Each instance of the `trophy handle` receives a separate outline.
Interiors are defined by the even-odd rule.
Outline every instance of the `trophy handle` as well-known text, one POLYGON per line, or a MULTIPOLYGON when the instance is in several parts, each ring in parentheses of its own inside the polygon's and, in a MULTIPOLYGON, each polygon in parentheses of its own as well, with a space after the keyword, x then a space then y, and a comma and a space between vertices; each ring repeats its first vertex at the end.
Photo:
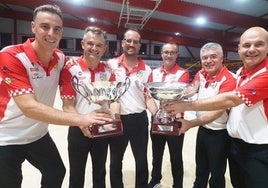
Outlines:
POLYGON ((118 82, 113 92, 115 92, 117 94, 115 98, 115 99, 112 100, 112 102, 116 102, 128 89, 130 86, 131 81, 130 81, 129 77, 126 77, 125 81, 123 82, 118 82))
POLYGON ((182 94, 180 98, 179 99, 187 100, 192 97, 196 94, 199 88, 200 83, 198 82, 200 81, 196 81, 193 83, 188 85, 182 92, 182 94))
POLYGON ((148 83, 140 83, 137 79, 135 82, 137 88, 147 96, 152 97, 151 93, 149 91, 149 87, 148 83))
POLYGON ((130 81, 129 77, 126 77, 125 80, 124 84, 125 88, 123 92, 121 93, 120 97, 129 89, 131 81, 130 81))
POLYGON ((83 85, 79 83, 79 81, 78 77, 74 75, 71 80, 73 88, 74 88, 76 92, 77 92, 90 103, 88 104, 91 104, 91 101, 87 98, 91 96, 90 95, 88 92, 91 92, 87 90, 89 89, 86 89, 83 85), (83 91, 80 90, 82 89, 83 91))

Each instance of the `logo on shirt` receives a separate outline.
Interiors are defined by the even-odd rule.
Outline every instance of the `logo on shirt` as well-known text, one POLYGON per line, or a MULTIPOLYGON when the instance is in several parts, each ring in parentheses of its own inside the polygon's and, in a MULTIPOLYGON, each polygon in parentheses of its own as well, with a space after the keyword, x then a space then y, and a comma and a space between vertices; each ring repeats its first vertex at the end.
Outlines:
POLYGON ((107 73, 100 73, 100 80, 103 81, 107 81, 108 80, 108 76, 107 73))
POLYGON ((54 69, 58 69, 59 67, 59 63, 57 63, 54 67, 54 69))
POLYGON ((250 94, 254 96, 255 96, 257 92, 256 91, 254 88, 254 85, 252 84, 249 89, 247 89, 250 94))
POLYGON ((138 78, 142 78, 144 75, 144 71, 138 71, 136 74, 137 79, 138 78))
POLYGON ((11 84, 12 80, 11 78, 5 78, 5 83, 7 84, 11 84))
POLYGON ((211 81, 207 81, 205 84, 205 88, 208 88, 209 86, 213 88, 214 90, 217 86, 218 84, 219 83, 215 81, 209 82, 211 81))
POLYGON ((32 72, 38 72, 40 70, 36 67, 31 67, 30 70, 32 72))
POLYGON ((36 80, 37 79, 41 79, 42 77, 42 75, 40 75, 38 67, 31 67, 30 70, 31 75, 31 79, 36 80))
POLYGON ((12 73, 12 71, 7 68, 9 67, 4 66, 2 69, 3 73, 12 73))

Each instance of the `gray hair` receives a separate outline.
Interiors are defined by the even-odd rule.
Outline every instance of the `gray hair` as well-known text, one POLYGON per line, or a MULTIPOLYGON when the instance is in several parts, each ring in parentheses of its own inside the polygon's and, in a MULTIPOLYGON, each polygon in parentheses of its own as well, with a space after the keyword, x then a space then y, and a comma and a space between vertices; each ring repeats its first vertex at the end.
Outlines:
POLYGON ((87 33, 90 32, 91 32, 98 35, 103 35, 103 36, 106 41, 107 35, 106 37, 106 32, 103 30, 97 27, 93 26, 89 26, 85 29, 84 34, 83 40, 84 39, 85 39, 87 33))
POLYGON ((214 49, 217 50, 218 53, 222 55, 223 55, 223 50, 221 45, 217 43, 213 42, 208 42, 210 43, 206 43, 200 50, 200 57, 202 56, 202 52, 206 50, 210 50, 214 49))

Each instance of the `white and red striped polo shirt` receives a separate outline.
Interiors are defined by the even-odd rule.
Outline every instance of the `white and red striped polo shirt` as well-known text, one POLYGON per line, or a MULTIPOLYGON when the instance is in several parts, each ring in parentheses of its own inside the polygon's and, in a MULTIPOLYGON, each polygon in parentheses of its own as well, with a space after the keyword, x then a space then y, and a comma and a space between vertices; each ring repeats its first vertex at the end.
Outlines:
POLYGON ((243 140, 248 143, 257 144, 268 144, 268 58, 266 58, 259 66, 250 72, 246 72, 244 67, 240 68, 237 72, 237 85, 236 94, 245 102, 242 104, 232 108, 230 113, 229 118, 227 125, 227 129, 231 137, 238 138, 243 140))
POLYGON ((151 68, 147 65, 145 63, 141 58, 138 58, 138 64, 129 71, 123 63, 124 61, 124 54, 123 54, 117 58, 110 59, 107 63, 114 73, 116 78, 116 81, 124 82, 127 76, 130 80, 130 86, 124 95, 120 98, 121 110, 121 114, 124 115, 136 113, 140 113, 145 110, 146 110, 146 106, 144 92, 142 88, 143 84, 148 82, 149 76, 151 73, 151 68))
POLYGON ((85 84, 96 81, 115 81, 114 75, 110 72, 109 67, 108 67, 103 63, 105 62, 99 62, 98 66, 97 68, 93 70, 89 68, 86 64, 83 59, 83 55, 76 60, 69 60, 66 64, 62 72, 60 86, 60 94, 62 99, 75 99, 75 106, 78 112, 82 114, 85 114, 100 108, 100 105, 92 103, 91 104, 81 95, 75 91, 73 86, 71 80, 73 76, 77 76, 78 80, 79 80, 79 84, 85 84))
POLYGON ((57 50, 54 51, 52 60, 47 68, 43 66, 42 62, 39 61, 31 44, 34 39, 28 39, 25 43, 18 45, 6 47, 0 53, 0 75, 1 79, 0 88, 0 145, 26 144, 37 140, 42 137, 47 133, 49 124, 26 117, 21 111, 15 103, 12 97, 27 94, 34 94, 37 101, 46 105, 53 106, 55 96, 57 91, 61 69, 63 68, 65 60, 65 56, 61 51, 57 50))

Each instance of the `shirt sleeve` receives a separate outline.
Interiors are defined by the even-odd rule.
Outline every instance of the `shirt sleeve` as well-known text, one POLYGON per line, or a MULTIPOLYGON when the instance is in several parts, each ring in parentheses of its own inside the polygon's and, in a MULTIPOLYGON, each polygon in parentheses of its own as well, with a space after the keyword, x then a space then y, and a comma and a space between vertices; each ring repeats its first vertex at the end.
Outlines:
POLYGON ((62 99, 74 99, 76 96, 76 91, 74 89, 72 85, 72 76, 70 72, 69 71, 67 66, 65 66, 62 71, 61 73, 60 80, 60 95, 62 99))
POLYGON ((14 96, 13 95, 12 93, 16 93, 16 95, 18 95, 28 93, 34 93, 32 86, 29 79, 28 74, 24 66, 23 65, 16 57, 9 53, 5 52, 0 52, 0 60, 1 58, 0 65, 0 72, 3 82, 2 82, 5 86, 10 96, 14 96))
POLYGON ((235 90, 236 86, 236 80, 231 74, 227 74, 229 75, 226 75, 226 79, 221 85, 219 89, 219 93, 222 93, 235 90))
POLYGON ((179 80, 177 81, 182 82, 188 83, 190 80, 190 75, 188 71, 185 71, 179 79, 179 80))
POLYGON ((194 76, 193 81, 192 79, 192 83, 195 83, 197 80, 199 83, 200 79, 200 71, 198 71, 194 76))
POLYGON ((153 80, 153 73, 151 72, 148 79, 148 82, 152 82, 153 80))
POLYGON ((245 84, 236 89, 236 93, 244 102, 246 105, 250 106, 255 104, 263 100, 267 101, 268 97, 267 92, 268 94, 268 81, 267 83, 268 77, 268 72, 265 72, 255 77, 249 81, 245 84))

